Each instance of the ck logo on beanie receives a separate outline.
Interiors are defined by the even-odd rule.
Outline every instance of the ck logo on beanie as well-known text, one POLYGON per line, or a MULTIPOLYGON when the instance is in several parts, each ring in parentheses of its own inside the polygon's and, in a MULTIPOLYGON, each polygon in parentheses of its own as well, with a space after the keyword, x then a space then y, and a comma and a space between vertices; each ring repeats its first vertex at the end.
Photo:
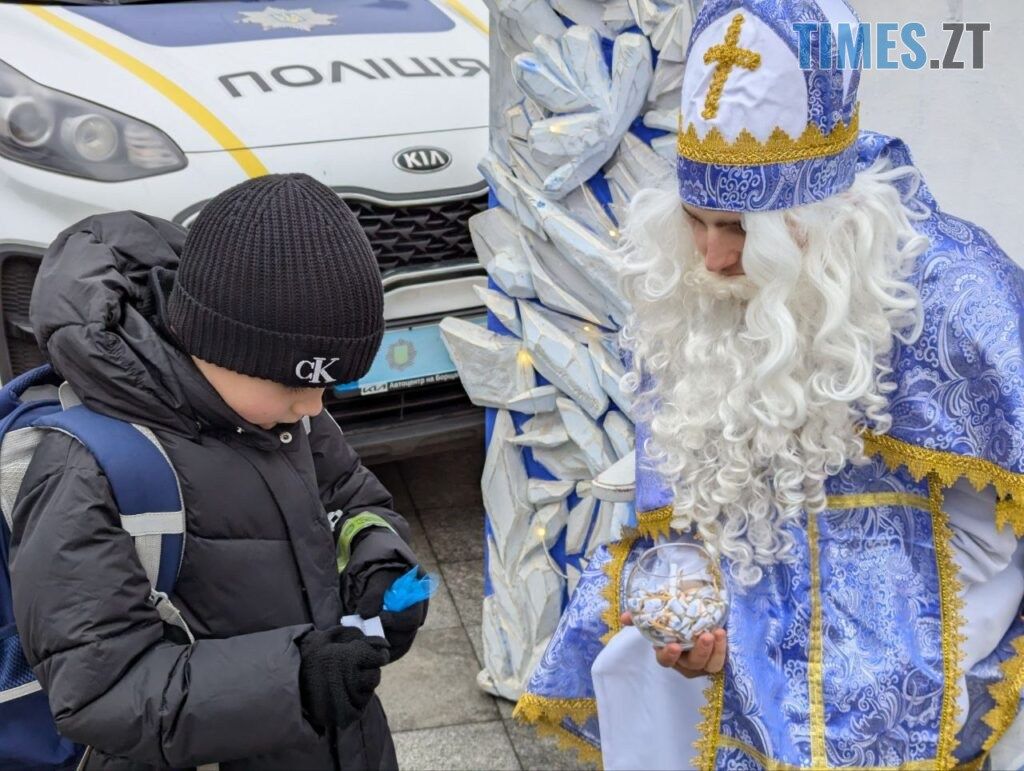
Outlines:
POLYGON ((301 361, 296 365, 295 374, 298 378, 314 384, 329 383, 333 383, 337 381, 328 373, 327 369, 338 361, 338 358, 333 358, 329 360, 323 357, 315 357, 314 359, 301 361))

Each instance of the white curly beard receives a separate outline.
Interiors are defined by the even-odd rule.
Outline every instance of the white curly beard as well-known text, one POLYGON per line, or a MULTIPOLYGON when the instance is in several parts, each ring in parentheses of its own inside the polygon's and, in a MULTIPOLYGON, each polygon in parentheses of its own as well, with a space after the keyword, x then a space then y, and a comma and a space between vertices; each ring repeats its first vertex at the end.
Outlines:
POLYGON ((625 292, 635 312, 621 333, 624 347, 633 353, 634 366, 622 385, 637 395, 640 418, 649 422, 652 436, 644 450, 675 492, 673 527, 696 526, 705 541, 730 560, 735 578, 748 586, 760 580, 762 567, 786 559, 794 543, 787 527, 799 521, 802 511, 818 512, 826 505, 824 481, 864 455, 859 431, 866 425, 883 434, 891 425, 886 396, 892 392, 890 358, 895 341, 916 339, 921 327, 920 301, 915 289, 903 280, 928 241, 912 229, 913 212, 905 207, 892 181, 914 171, 876 166, 859 174, 850 190, 822 202, 782 212, 745 214, 744 276, 728 278, 708 273, 697 254, 676 191, 643 190, 631 204, 624 235, 625 292))

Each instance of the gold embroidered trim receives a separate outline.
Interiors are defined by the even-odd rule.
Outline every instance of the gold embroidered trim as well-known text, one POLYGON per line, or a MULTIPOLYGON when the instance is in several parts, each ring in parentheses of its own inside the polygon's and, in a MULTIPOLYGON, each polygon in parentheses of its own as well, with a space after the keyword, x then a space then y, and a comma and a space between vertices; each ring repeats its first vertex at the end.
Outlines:
POLYGON ((584 739, 568 730, 562 725, 563 720, 570 719, 579 726, 596 714, 596 699, 552 699, 528 693, 520 698, 513 713, 515 719, 531 724, 539 734, 556 737, 561 748, 574 750, 581 761, 601 767, 601 752, 584 739))
POLYGON ((963 605, 957 567, 953 557, 952 532, 946 513, 942 510, 943 500, 943 482, 937 472, 928 473, 928 483, 932 514, 933 534, 940 592, 943 666, 944 683, 936 755, 937 767, 943 769, 954 769, 957 762, 953 754, 959 742, 956 738, 959 712, 958 698, 961 691, 961 683, 964 635, 961 631, 963 624, 961 613, 963 605))
POLYGON ((687 129, 678 133, 677 150, 681 157, 698 162, 725 165, 758 165, 775 164, 837 155, 851 145, 857 138, 859 131, 859 110, 854 113, 849 125, 839 121, 831 132, 826 136, 816 124, 810 122, 799 138, 793 139, 783 129, 776 127, 766 141, 762 142, 745 129, 731 142, 724 137, 718 127, 712 127, 703 140, 698 136, 695 124, 690 123, 687 129))
POLYGON ((659 508, 638 513, 636 530, 639 535, 653 539, 656 539, 670 535, 671 529, 670 524, 675 508, 670 504, 659 508))
MULTIPOLYGON (((807 771, 807 767, 797 766, 781 762, 767 756, 744 742, 729 736, 721 736, 718 744, 723 747, 728 747, 743 752, 759 763, 767 771, 807 771)), ((935 759, 910 761, 899 766, 843 766, 843 771, 935 771, 935 759)))
POLYGON ((739 47, 739 40, 744 18, 742 14, 736 14, 732 19, 727 31, 724 43, 713 46, 705 52, 703 60, 706 65, 717 63, 705 101, 705 107, 701 115, 706 121, 717 117, 722 92, 731 71, 738 66, 751 71, 757 70, 761 64, 761 57, 759 53, 739 47))
POLYGON ((610 561, 606 564, 604 571, 609 580, 607 585, 602 593, 607 605, 602 615, 602 620, 608 628, 608 632, 600 638, 602 645, 606 645, 621 629, 620 617, 622 604, 621 590, 622 584, 622 575, 626 560, 634 543, 640 535, 636 531, 629 529, 624 531, 619 541, 609 544, 610 561))
POLYGON ((876 492, 870 493, 835 496, 828 496, 826 505, 829 510, 837 510, 882 506, 904 506, 931 512, 931 504, 929 499, 915 494, 900 492, 876 492))
POLYGON ((1021 693, 1024 688, 1024 636, 1019 636, 1012 642, 1014 654, 1001 664, 1000 668, 1003 676, 1000 681, 989 686, 989 692, 995 702, 995 706, 982 717, 983 722, 991 728, 993 732, 983 745, 983 757, 990 751, 1003 735, 1017 716, 1021 693))
POLYGON ((545 697, 530 693, 524 693, 517 702, 513 714, 513 718, 532 723, 543 721, 558 723, 565 718, 569 718, 578 724, 582 724, 597 714, 596 700, 592 698, 562 699, 556 699, 545 697))
POLYGON ((995 488, 999 501, 996 508, 996 524, 1000 527, 1008 523, 1012 525, 1017 536, 1024 536, 1024 475, 1014 473, 987 460, 920 447, 886 436, 865 432, 864 437, 865 454, 880 455, 892 470, 904 465, 918 482, 933 472, 944 486, 950 486, 962 477, 966 477, 976 489, 980 490, 990 484, 995 488))
POLYGON ((698 754, 691 762, 695 767, 704 771, 714 771, 717 751, 724 738, 720 736, 720 727, 724 698, 725 670, 709 676, 709 683, 704 692, 705 704, 699 709, 703 718, 698 730, 698 738, 693 745, 698 754))
POLYGON ((1015 534, 1019 536, 1024 535, 1024 504, 1018 496, 1018 501, 1008 497, 997 501, 995 509, 996 524, 997 528, 1002 529, 1005 525, 1010 524, 1013 528, 1015 534))
POLYGON ((827 768, 825 708, 824 703, 823 650, 823 632, 819 533, 816 515, 808 514, 807 522, 810 580, 810 625, 808 655, 808 690, 810 715, 811 767, 816 768, 827 768))

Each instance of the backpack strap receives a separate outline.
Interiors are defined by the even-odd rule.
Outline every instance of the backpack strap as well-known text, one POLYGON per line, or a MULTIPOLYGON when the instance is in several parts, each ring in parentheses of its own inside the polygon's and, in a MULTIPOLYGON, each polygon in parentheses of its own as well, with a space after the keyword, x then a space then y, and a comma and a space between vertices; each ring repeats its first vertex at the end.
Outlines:
POLYGON ((89 450, 108 479, 124 530, 133 537, 138 556, 152 587, 151 600, 163 620, 186 631, 193 638, 180 613, 169 600, 175 584, 183 553, 185 526, 184 507, 178 477, 164 450, 150 429, 97 413, 80 405, 39 418, 34 425, 39 428, 59 431, 75 438, 89 450))

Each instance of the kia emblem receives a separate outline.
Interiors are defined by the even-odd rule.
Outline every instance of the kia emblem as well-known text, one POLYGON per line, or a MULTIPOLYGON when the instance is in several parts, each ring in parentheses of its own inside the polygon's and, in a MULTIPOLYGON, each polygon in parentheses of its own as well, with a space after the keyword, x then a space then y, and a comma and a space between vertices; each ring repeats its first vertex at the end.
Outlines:
POLYGON ((413 147, 398 152, 394 157, 394 163, 399 169, 412 173, 429 173, 443 170, 451 164, 452 159, 450 154, 445 150, 434 147, 413 147))

